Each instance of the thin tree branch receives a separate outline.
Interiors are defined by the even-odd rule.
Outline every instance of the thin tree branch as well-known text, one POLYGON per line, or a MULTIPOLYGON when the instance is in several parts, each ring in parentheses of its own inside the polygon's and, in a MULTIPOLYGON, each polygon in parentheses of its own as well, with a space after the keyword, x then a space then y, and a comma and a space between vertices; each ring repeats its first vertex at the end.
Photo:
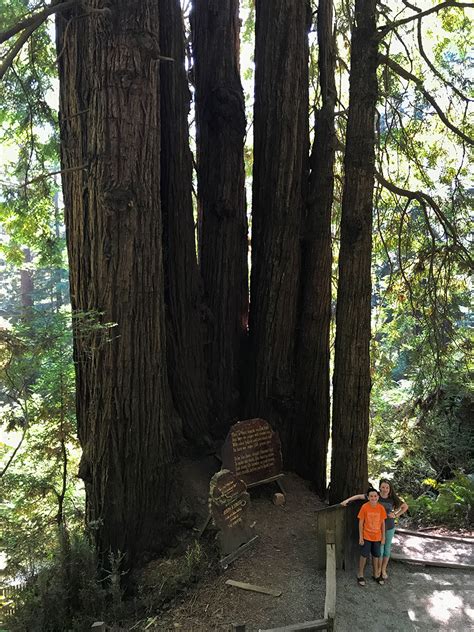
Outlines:
POLYGON ((471 99, 465 95, 450 81, 445 78, 441 73, 434 65, 425 53, 423 45, 422 30, 422 20, 420 19, 417 26, 417 35, 419 51, 422 57, 430 69, 436 77, 446 85, 450 87, 461 99, 465 101, 470 102, 474 101, 474 99, 471 99))
POLYGON ((25 423, 20 441, 14 450, 4 467, 0 473, 0 479, 4 476, 19 450, 23 442, 26 435, 27 429, 28 427, 26 423, 25 423))
MULTIPOLYGON (((13 62, 16 56, 35 30, 41 26, 48 16, 52 13, 72 7, 79 0, 69 0, 63 3, 48 8, 55 9, 45 16, 43 11, 35 15, 34 21, 32 15, 30 20, 23 20, 31 25, 27 26, 21 26, 20 28, 12 27, 3 33, 10 32, 16 30, 10 37, 19 32, 19 36, 5 57, 3 62, 0 67, 0 80, 1 80, 13 62)), ((98 13, 111 14, 110 8, 97 9, 90 7, 87 10, 86 16, 93 13, 98 13)), ((158 59, 162 59, 168 61, 173 61, 172 59, 165 57, 158 56, 158 59)))
POLYGON ((453 7, 462 8, 470 8, 474 7, 474 3, 469 3, 457 2, 454 0, 447 0, 439 4, 424 11, 421 11, 414 6, 412 8, 418 12, 413 15, 392 22, 380 27, 378 37, 381 39, 391 31, 399 26, 406 24, 417 19, 420 19, 433 13, 436 13, 444 9, 453 7))
POLYGON ((68 172, 72 172, 82 170, 87 168, 89 166, 86 164, 75 167, 70 167, 65 169, 49 172, 45 174, 42 174, 22 184, 20 188, 25 188, 35 183, 56 175, 61 174, 68 172))
POLYGON ((423 81, 411 73, 406 70, 396 62, 385 55, 379 55, 380 62, 385 64, 405 80, 412 81, 420 91, 428 102, 433 106, 439 117, 446 126, 458 136, 470 145, 474 145, 474 138, 472 138, 466 134, 452 123, 451 123, 433 97, 426 90, 423 85, 423 81))
POLYGON ((80 0, 68 0, 61 3, 61 0, 57 0, 39 12, 30 14, 26 17, 0 33, 0 44, 3 43, 21 31, 28 28, 34 27, 34 29, 38 28, 49 16, 58 11, 61 11, 67 9, 77 3, 80 0))
POLYGON ((18 38, 5 57, 0 67, 0 80, 2 80, 5 74, 13 62, 16 56, 32 34, 38 27, 42 22, 38 22, 40 23, 30 26, 23 31, 18 38))
POLYGON ((474 261, 466 247, 460 241, 457 235, 457 231, 450 221, 442 211, 439 206, 431 196, 424 192, 420 191, 412 191, 398 186, 388 180, 380 173, 375 170, 375 177, 378 182, 388 190, 402 197, 405 197, 409 200, 417 200, 422 206, 427 204, 434 212, 446 232, 461 249, 467 262, 469 262, 471 266, 474 265, 474 261))

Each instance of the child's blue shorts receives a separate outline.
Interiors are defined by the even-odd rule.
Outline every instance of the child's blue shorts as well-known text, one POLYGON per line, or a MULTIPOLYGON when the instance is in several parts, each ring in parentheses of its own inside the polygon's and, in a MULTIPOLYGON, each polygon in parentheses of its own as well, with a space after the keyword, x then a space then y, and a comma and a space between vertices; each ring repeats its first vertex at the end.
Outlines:
POLYGON ((360 555, 363 557, 368 558, 370 554, 377 558, 381 556, 381 541, 370 541, 364 539, 364 544, 360 546, 360 555))

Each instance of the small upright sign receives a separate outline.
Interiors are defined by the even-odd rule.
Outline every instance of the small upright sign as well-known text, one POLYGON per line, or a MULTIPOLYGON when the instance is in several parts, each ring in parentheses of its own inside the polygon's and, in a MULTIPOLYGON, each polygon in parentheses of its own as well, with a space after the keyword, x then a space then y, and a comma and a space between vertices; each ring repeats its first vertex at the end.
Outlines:
POLYGON ((209 506, 211 515, 218 530, 218 541, 222 555, 227 555, 233 552, 252 538, 253 534, 248 522, 250 496, 247 492, 245 483, 229 471, 224 469, 216 473, 212 478, 210 484, 209 506))
POLYGON ((248 487, 282 477, 282 461, 281 446, 278 434, 274 432, 268 422, 259 418, 248 420, 237 422, 230 430, 222 448, 222 467, 234 472, 236 476, 244 481, 248 487))

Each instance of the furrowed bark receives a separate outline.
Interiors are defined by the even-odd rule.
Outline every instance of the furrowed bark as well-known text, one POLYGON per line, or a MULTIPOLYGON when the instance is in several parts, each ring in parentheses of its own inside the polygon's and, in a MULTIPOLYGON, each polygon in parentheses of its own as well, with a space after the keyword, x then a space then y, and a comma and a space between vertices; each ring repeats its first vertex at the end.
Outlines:
POLYGON ((377 96, 377 41, 375 0, 355 0, 355 24, 352 37, 349 111, 346 139, 344 188, 343 192, 339 262, 339 277, 336 318, 335 364, 333 390, 332 451, 330 502, 335 503, 367 486, 367 447, 369 427, 370 373, 371 278, 372 222, 375 155, 375 111, 377 96))
MULTIPOLYGON (((57 16, 57 47, 59 55, 61 152, 70 273, 71 301, 75 315, 74 340, 76 370, 78 431, 83 451, 80 473, 86 484, 88 524, 95 532, 97 546, 103 560, 109 552, 126 554, 128 566, 161 549, 173 525, 178 498, 174 473, 174 445, 179 425, 169 394, 166 361, 161 209, 160 204, 160 129, 158 41, 159 26, 157 2, 118 0, 109 7, 112 12, 85 17, 70 10, 57 16), (89 169, 74 171, 74 167, 86 164, 89 169), (109 330, 107 322, 117 325, 109 330)), ((104 8, 103 0, 95 0, 93 8, 104 8)))
POLYGON ((184 62, 184 35, 182 14, 179 0, 160 0, 160 45, 163 55, 175 61, 160 63, 161 97, 161 198, 163 218, 163 242, 165 273, 165 298, 167 310, 167 350, 170 385, 175 406, 183 422, 184 435, 191 443, 199 445, 205 443, 211 420, 211 416, 204 348, 205 338, 202 280, 197 265, 192 196, 192 157, 189 145, 188 119, 190 96, 184 62))
POLYGON ((250 310, 250 343, 252 358, 252 393, 249 409, 252 416, 262 417, 271 422, 280 433, 284 457, 288 460, 291 453, 291 429, 295 408, 295 345, 301 258, 300 253, 301 222, 307 175, 308 135, 308 17, 306 0, 256 0, 256 24, 254 134, 251 301, 250 310))
POLYGON ((210 310, 208 350, 209 376, 218 423, 213 432, 224 435, 232 421, 240 416, 240 364, 247 331, 247 314, 248 310, 247 227, 245 203, 243 150, 246 127, 243 92, 239 72, 239 0, 195 0, 192 20, 196 109, 199 236, 199 261, 204 284, 205 298, 210 310))

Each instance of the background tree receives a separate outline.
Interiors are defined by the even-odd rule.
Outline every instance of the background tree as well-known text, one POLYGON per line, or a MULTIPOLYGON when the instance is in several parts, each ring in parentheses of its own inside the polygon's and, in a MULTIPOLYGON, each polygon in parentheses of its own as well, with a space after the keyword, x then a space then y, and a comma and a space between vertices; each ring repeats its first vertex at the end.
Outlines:
POLYGON ((377 97, 377 60, 376 1, 356 1, 354 25, 351 43, 350 95, 344 161, 344 184, 342 206, 336 322, 335 360, 333 394, 332 447, 330 502, 335 503, 350 495, 356 489, 365 489, 368 480, 367 447, 369 429, 370 375, 369 345, 371 330, 371 271, 372 225, 375 155, 375 116, 377 97))
POLYGON ((207 334, 204 325, 203 316, 205 312, 202 293, 202 283, 197 263, 195 241, 192 192, 192 157, 189 145, 188 117, 190 96, 184 60, 185 54, 183 18, 179 0, 160 0, 160 46, 162 54, 172 60, 160 63, 161 149, 161 199, 163 219, 163 250, 164 254, 167 349, 169 375, 174 404, 183 422, 184 435, 193 443, 200 444, 205 440, 211 424, 210 397, 206 358, 204 354, 207 334))
POLYGON ((252 256, 250 321, 249 325, 252 381, 249 409, 251 415, 268 419, 280 433, 285 461, 291 461, 291 441, 295 410, 296 337, 301 259, 300 242, 302 217, 307 175, 308 136, 308 47, 307 36, 309 25, 308 3, 304 0, 293 2, 280 0, 270 3, 256 0, 256 13, 254 140, 253 193, 252 208, 252 256))
POLYGON ((326 494, 327 450, 330 426, 330 394, 329 390, 330 366, 331 280, 332 259, 331 248, 331 230, 333 199, 336 138, 334 118, 337 93, 335 82, 336 46, 333 19, 334 6, 330 0, 319 3, 317 18, 318 63, 321 106, 315 111, 314 139, 309 161, 310 173, 302 230, 301 296, 299 310, 299 322, 297 334, 297 373, 296 388, 298 409, 294 423, 292 455, 294 459, 293 467, 301 476, 314 482, 316 490, 322 499, 326 494))
POLYGON ((245 202, 243 148, 246 129, 244 100, 240 77, 239 44, 239 0, 222 0, 218 2, 195 0, 192 17, 197 146, 199 259, 206 299, 210 310, 208 328, 208 367, 211 388, 219 425, 215 432, 225 434, 231 422, 241 415, 240 382, 242 351, 247 332, 248 293, 247 242, 247 223, 245 202))

